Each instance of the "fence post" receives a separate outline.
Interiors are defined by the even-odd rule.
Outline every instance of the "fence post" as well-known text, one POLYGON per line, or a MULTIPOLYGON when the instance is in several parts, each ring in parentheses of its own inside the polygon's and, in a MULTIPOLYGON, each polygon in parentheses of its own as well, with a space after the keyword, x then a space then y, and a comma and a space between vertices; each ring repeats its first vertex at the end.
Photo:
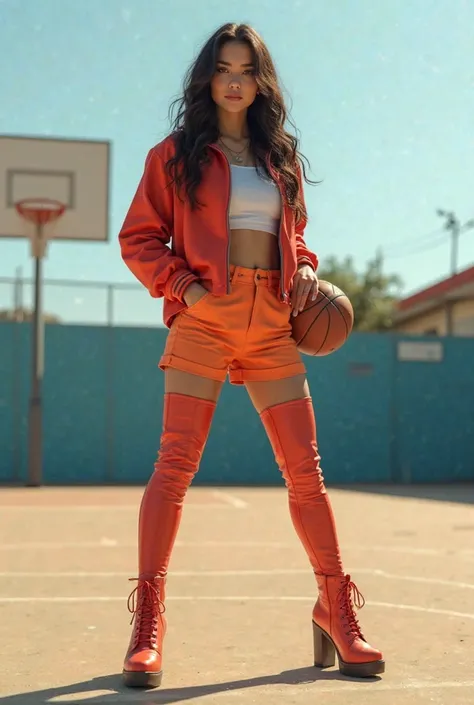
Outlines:
POLYGON ((23 295, 23 279, 22 268, 18 267, 16 270, 16 275, 13 287, 13 317, 14 321, 19 322, 23 322, 24 318, 23 295))
POLYGON ((107 287, 107 325, 112 327, 114 320, 114 292, 115 288, 113 284, 108 284, 107 287))
POLYGON ((12 347, 13 354, 12 359, 12 402, 11 406, 13 418, 12 417, 13 440, 13 457, 12 480, 19 483, 21 475, 21 460, 22 456, 21 447, 21 420, 22 399, 21 376, 22 352, 22 328, 19 324, 24 323, 23 286, 24 285, 22 267, 16 268, 15 278, 13 283, 12 300, 13 319, 12 334, 13 336, 12 347))
POLYGON ((115 288, 113 284, 107 284, 107 324, 105 354, 106 358, 105 363, 107 379, 106 404, 107 434, 107 456, 105 472, 105 483, 112 483, 114 478, 115 439, 114 428, 114 394, 115 374, 114 327, 113 329, 114 317, 114 292, 115 288))

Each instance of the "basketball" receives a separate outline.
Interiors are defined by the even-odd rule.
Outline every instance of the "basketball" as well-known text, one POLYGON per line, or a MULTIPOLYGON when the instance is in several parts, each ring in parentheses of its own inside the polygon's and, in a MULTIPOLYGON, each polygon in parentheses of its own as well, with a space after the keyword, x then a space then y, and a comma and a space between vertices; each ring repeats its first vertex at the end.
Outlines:
POLYGON ((327 281, 320 280, 318 294, 315 301, 307 300, 305 308, 295 317, 291 316, 292 335, 296 342, 299 351, 304 354, 312 356, 322 356, 327 355, 339 349, 346 341, 352 330, 354 319, 353 308, 349 299, 341 289, 327 281))

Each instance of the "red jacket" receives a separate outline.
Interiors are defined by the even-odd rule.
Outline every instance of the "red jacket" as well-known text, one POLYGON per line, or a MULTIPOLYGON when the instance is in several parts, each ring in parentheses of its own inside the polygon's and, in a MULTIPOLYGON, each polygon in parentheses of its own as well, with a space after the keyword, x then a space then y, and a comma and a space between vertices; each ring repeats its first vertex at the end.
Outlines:
MULTIPOLYGON (((177 313, 186 307, 183 297, 185 290, 192 281, 199 281, 214 294, 220 296, 230 292, 229 274, 229 235, 228 210, 230 191, 230 169, 227 157, 214 143, 209 146, 211 162, 203 168, 203 178, 197 192, 197 199, 206 205, 192 211, 189 202, 180 200, 174 185, 169 188, 170 176, 165 170, 165 164, 174 153, 174 140, 170 135, 148 152, 143 174, 119 234, 119 241, 123 260, 135 276, 148 290, 153 298, 164 297, 163 317, 165 325, 169 327, 177 313)), ((303 234, 306 221, 295 224, 295 213, 285 201, 280 179, 268 165, 280 190, 283 203, 278 237, 281 265, 281 300, 288 303, 293 279, 299 265, 307 263, 316 271, 319 259, 306 246, 303 234)))

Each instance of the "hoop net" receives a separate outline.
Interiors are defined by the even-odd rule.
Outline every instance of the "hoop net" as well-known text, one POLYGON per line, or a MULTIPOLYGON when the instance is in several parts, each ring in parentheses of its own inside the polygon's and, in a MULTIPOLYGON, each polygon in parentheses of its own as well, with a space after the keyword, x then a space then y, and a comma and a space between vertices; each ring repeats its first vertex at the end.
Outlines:
POLYGON ((49 229, 45 233, 45 226, 55 223, 63 214, 66 208, 66 205, 54 199, 44 198, 27 198, 19 201, 14 205, 19 215, 25 220, 37 226, 33 231, 29 232, 31 252, 32 256, 40 258, 44 256, 48 239, 49 229))

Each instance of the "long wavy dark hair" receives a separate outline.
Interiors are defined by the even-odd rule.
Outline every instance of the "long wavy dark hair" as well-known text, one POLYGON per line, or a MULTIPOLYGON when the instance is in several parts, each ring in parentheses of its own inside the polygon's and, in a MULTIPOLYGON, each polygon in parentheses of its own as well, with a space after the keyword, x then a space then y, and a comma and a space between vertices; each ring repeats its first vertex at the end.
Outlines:
POLYGON ((285 130, 286 121, 291 124, 279 84, 275 67, 269 51, 259 34, 247 24, 227 23, 220 27, 207 41, 185 75, 182 95, 170 105, 170 115, 176 147, 175 156, 167 162, 169 173, 180 194, 183 186, 193 209, 200 205, 196 193, 202 177, 202 166, 210 161, 207 149, 209 144, 217 141, 219 135, 216 105, 212 99, 210 83, 216 69, 220 48, 229 41, 247 42, 252 52, 259 93, 248 109, 247 117, 251 149, 259 166, 269 175, 266 163, 267 155, 274 170, 278 172, 282 181, 287 203, 294 209, 297 222, 306 215, 298 178, 298 166, 302 171, 303 178, 309 183, 316 183, 307 178, 303 160, 308 161, 298 150, 298 138, 285 130))

